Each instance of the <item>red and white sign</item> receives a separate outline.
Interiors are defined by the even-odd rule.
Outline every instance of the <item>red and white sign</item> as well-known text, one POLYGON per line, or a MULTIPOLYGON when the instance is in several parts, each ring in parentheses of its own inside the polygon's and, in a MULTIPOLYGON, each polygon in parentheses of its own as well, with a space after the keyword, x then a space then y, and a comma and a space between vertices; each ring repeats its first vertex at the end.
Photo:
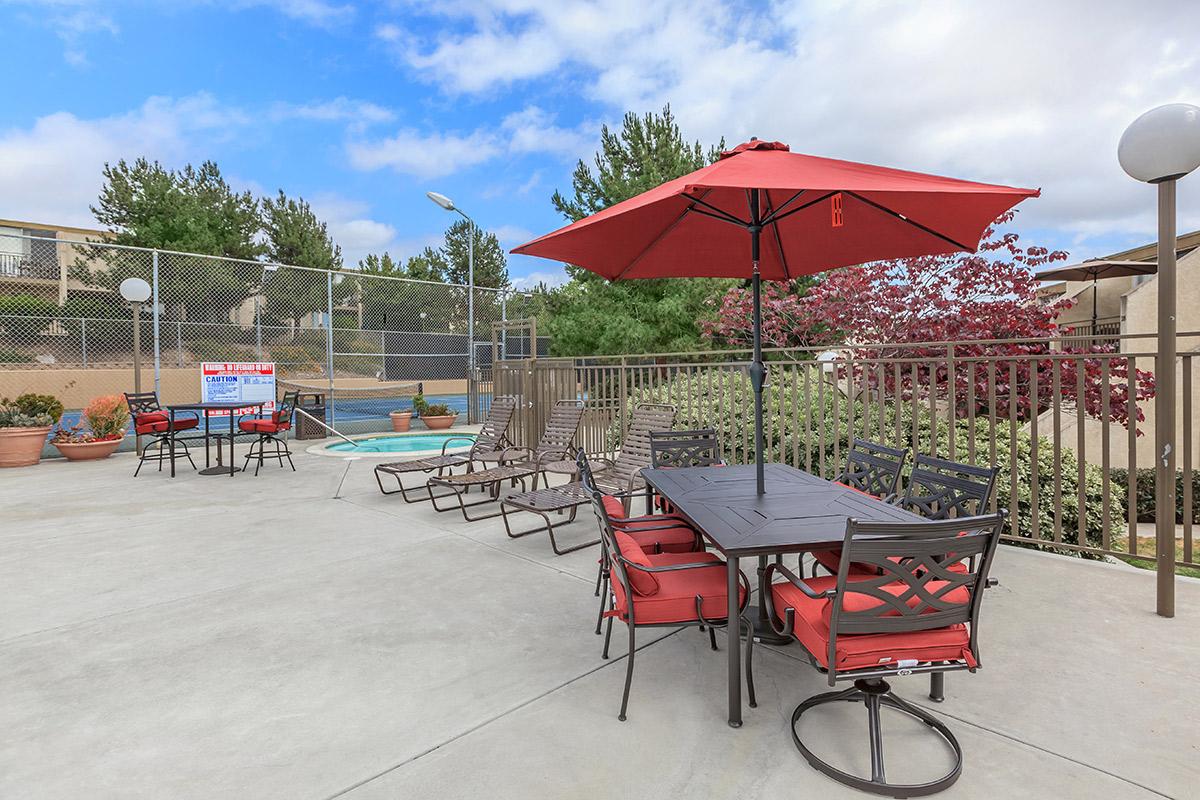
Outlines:
MULTIPOLYGON (((274 362, 206 362, 201 365, 202 380, 201 402, 227 403, 232 402, 261 403, 263 412, 274 411, 276 403, 276 375, 274 362)), ((235 414, 253 413, 258 408, 254 406, 236 409, 235 414)), ((229 412, 213 411, 210 416, 223 416, 229 412)))

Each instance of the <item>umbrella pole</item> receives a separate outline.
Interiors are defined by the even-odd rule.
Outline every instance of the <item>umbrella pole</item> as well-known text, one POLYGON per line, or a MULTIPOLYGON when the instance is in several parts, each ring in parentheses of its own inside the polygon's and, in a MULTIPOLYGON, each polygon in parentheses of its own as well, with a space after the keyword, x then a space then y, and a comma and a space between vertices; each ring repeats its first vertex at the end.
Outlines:
POLYGON ((757 495, 765 495, 764 464, 763 397, 766 373, 762 358, 761 333, 761 279, 759 271, 761 226, 759 215, 759 197, 758 190, 752 190, 750 196, 751 223, 750 227, 753 268, 752 282, 753 304, 753 362, 750 368, 750 374, 754 396, 755 432, 755 458, 757 495))

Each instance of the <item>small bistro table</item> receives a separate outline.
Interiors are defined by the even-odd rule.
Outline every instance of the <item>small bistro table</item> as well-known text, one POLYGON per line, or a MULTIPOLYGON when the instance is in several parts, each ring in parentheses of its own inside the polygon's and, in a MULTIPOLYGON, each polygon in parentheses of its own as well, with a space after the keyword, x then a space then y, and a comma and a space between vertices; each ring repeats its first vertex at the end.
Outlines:
MULTIPOLYGON (((835 548, 843 544, 846 520, 913 522, 923 518, 864 494, 784 464, 772 463, 765 465, 765 495, 757 496, 755 466, 701 467, 642 470, 645 481, 725 556, 728 573, 728 717, 731 727, 742 726, 740 632, 737 623, 739 558, 762 557, 835 548)), ((759 604, 768 588, 761 585, 760 571, 759 604)))
MULTIPOLYGON (((205 458, 205 468, 199 471, 200 475, 216 475, 227 474, 231 476, 242 470, 235 465, 234 447, 236 432, 237 417, 236 410, 253 409, 259 413, 265 403, 229 402, 202 402, 187 404, 173 404, 166 407, 170 415, 170 430, 174 431, 175 413, 181 411, 201 412, 204 418, 205 458), (210 416, 217 411, 227 411, 229 418, 229 455, 230 459, 228 467, 222 464, 220 439, 226 434, 210 434, 210 416), (210 466, 208 444, 210 436, 217 438, 217 466, 210 466)), ((175 437, 173 433, 170 440, 171 450, 171 477, 175 477, 174 448, 175 437)))

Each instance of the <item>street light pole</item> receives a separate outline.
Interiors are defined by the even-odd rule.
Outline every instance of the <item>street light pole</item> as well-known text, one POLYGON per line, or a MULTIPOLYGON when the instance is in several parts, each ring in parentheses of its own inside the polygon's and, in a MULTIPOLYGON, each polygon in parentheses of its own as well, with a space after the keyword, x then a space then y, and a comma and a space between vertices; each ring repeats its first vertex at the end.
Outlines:
POLYGON ((1175 563, 1177 558, 1175 536, 1176 498, 1176 351, 1177 347, 1176 250, 1176 182, 1200 166, 1200 107, 1181 103, 1161 106, 1143 114, 1125 130, 1118 147, 1118 157, 1123 169, 1134 179, 1157 185, 1158 199, 1157 293, 1158 328, 1155 367, 1155 513, 1157 587, 1156 608, 1158 615, 1169 618, 1175 615, 1175 563))
POLYGON ((474 245, 476 226, 472 219, 454 204, 452 200, 444 195, 432 191, 426 193, 429 199, 436 204, 446 210, 458 213, 468 224, 468 279, 467 318, 467 355, 468 393, 475 381, 474 303, 475 286, 474 271, 474 245))
MULTIPOLYGON (((141 278, 134 277, 123 280, 119 287, 119 293, 130 305, 133 317, 132 322, 133 378, 135 395, 141 393, 140 317, 143 304, 151 298, 152 290, 151 285, 141 278)), ((140 453, 140 437, 135 436, 135 450, 140 453)))

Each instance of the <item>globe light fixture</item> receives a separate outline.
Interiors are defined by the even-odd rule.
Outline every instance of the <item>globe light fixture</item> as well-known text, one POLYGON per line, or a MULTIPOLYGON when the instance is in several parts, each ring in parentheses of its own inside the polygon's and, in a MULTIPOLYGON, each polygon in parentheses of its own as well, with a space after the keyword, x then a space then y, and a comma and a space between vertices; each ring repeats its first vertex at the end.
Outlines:
POLYGON ((1200 106, 1177 103, 1161 106, 1142 114, 1124 132, 1118 146, 1118 160, 1125 172, 1137 180, 1157 185, 1158 198, 1157 313, 1158 318, 1157 351, 1155 365, 1155 503, 1157 590, 1157 614, 1173 618, 1175 607, 1176 409, 1177 292, 1176 245, 1176 182, 1200 166, 1200 106))
POLYGON ((119 293, 125 301, 135 304, 142 304, 148 301, 151 296, 151 288, 149 283, 141 278, 131 277, 122 281, 119 287, 119 293))

